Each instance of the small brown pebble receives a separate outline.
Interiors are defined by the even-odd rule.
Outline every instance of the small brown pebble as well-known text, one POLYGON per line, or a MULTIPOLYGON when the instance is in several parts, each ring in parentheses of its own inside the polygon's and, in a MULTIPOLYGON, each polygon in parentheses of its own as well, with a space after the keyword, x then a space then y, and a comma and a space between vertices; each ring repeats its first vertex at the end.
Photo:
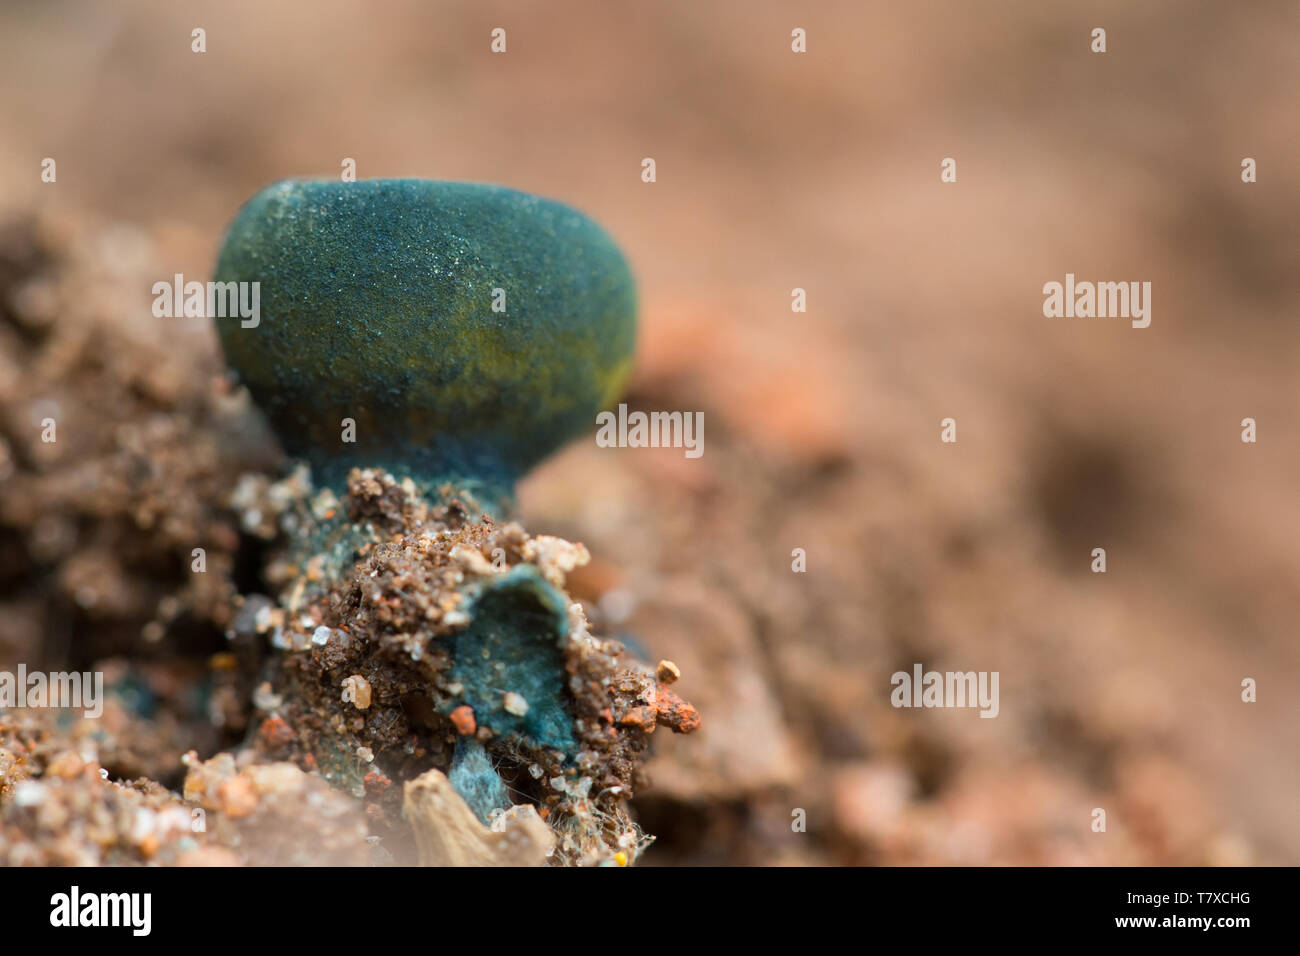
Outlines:
POLYGON ((86 765, 84 760, 77 754, 71 751, 64 751, 51 760, 46 769, 46 775, 67 780, 71 780, 81 774, 86 765))
POLYGON ((352 675, 344 680, 342 687, 343 692, 342 697, 343 701, 353 703, 360 710, 366 710, 371 706, 372 692, 370 683, 362 675, 352 675))
POLYGON ((655 707, 658 720, 666 724, 676 733, 691 733, 700 727, 702 720, 701 716, 696 708, 665 687, 660 686, 656 695, 655 707))
POLYGON ((284 746, 293 740, 295 736, 294 731, 283 718, 278 715, 269 716, 262 724, 259 733, 261 738, 268 748, 277 749, 284 746))
POLYGON ((461 736, 470 736, 476 732, 477 726, 473 709, 468 705, 462 705, 451 711, 450 718, 461 736))
POLYGON ((669 660, 660 660, 657 666, 657 679, 660 684, 668 685, 674 683, 680 678, 681 674, 679 667, 673 662, 669 660))
POLYGON ((234 654, 227 652, 220 652, 215 654, 211 655, 208 662, 211 669, 221 671, 228 671, 235 670, 238 666, 238 659, 234 654))
POLYGON ((237 818, 249 816, 257 808, 258 798, 251 781, 247 776, 241 774, 226 781, 219 786, 217 794, 221 809, 230 817, 237 818))
POLYGON ((656 724, 654 712, 647 706, 638 706, 630 709, 617 720, 620 726, 636 728, 647 733, 653 732, 656 724))

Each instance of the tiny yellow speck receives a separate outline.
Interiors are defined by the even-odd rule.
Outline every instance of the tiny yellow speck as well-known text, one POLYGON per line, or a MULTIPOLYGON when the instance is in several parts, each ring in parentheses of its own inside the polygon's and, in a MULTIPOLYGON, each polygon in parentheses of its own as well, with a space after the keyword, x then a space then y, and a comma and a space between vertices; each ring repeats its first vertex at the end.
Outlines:
POLYGON ((618 851, 614 858, 618 866, 623 867, 627 866, 627 854, 623 851, 618 851))

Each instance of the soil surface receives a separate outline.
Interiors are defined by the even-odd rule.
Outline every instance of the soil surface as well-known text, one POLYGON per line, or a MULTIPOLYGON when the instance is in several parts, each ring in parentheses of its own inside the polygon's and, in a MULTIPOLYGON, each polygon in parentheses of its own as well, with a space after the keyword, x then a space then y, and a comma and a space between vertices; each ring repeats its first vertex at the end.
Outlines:
POLYGON ((0 17, 0 598, 0 668, 101 670, 115 693, 95 726, 24 710, 0 714, 0 862, 401 863, 368 803, 272 747, 243 764, 233 754, 268 738, 261 675, 231 639, 274 594, 275 514, 254 507, 293 470, 224 365, 208 322, 151 315, 153 282, 209 278, 223 230, 245 198, 285 175, 336 176, 347 157, 362 175, 497 182, 576 204, 624 245, 641 289, 641 337, 629 408, 704 412, 705 455, 576 443, 524 480, 517 517, 528 531, 583 543, 592 558, 564 581, 597 632, 649 662, 675 661, 678 691, 704 718, 692 736, 655 733, 631 817, 655 838, 641 864, 1167 864, 1300 862, 1296 609, 1300 604, 1300 449, 1295 392, 1300 121, 1292 103, 1297 8, 1105 3, 1074 13, 1035 3, 820 4, 795 14, 744 3, 379 5, 324 3, 9 4, 0 17), (1152 281, 1153 323, 1043 317, 1042 285, 1065 278, 1152 281), (1000 673, 1000 713, 891 707, 891 674, 925 669, 1000 673), (1106 25, 1110 51, 1092 54, 1089 32, 1106 25), (494 26, 508 29, 508 53, 489 52, 494 26), (807 29, 808 53, 790 52, 792 27, 807 29), (1241 182, 1242 157, 1258 160, 1258 183, 1241 182), (942 158, 957 159, 957 183, 940 183, 942 158), (193 27, 207 29, 207 53, 190 52, 193 27), (42 158, 57 160, 57 182, 40 181, 42 158), (641 181, 642 158, 656 158, 657 182, 641 181), (1258 681, 1258 702, 1241 701, 1244 678, 1258 681), (1241 442, 1246 417, 1258 422, 1258 442, 1241 442), (790 311, 794 288, 806 290, 807 312, 790 311), (945 418, 955 419, 957 442, 939 441, 945 418))

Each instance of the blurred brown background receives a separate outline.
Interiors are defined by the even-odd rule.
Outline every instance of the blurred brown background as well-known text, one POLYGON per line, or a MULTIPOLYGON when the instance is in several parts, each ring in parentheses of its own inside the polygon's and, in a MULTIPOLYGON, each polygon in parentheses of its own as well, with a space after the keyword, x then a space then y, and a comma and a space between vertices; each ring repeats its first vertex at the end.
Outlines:
MULTIPOLYGON (((528 479, 521 500, 528 527, 584 540, 595 560, 577 586, 612 627, 683 667, 681 689, 706 715, 697 738, 662 740, 641 817, 661 839, 646 862, 1109 863, 1300 862, 1297 605, 1300 462, 1295 396, 1300 118, 1295 109, 1299 7, 1291 3, 841 3, 371 2, 49 3, 9 2, 0 12, 0 210, 30 209, 135 236, 150 275, 207 277, 224 227, 244 199, 275 178, 338 175, 342 158, 355 157, 359 174, 497 182, 570 202, 597 218, 622 242, 641 283, 643 332, 634 406, 705 411, 705 457, 576 445, 528 479), (890 709, 889 675, 916 662, 941 670, 1000 670, 1002 715, 890 709), (1121 320, 1043 318, 1041 286, 1069 272, 1087 280, 1150 280, 1154 320, 1142 331, 1121 320), (1090 574, 1091 548, 1107 548, 1109 573, 1090 574), (1259 703, 1240 702, 1241 678, 1259 680, 1259 703), (939 443, 940 419, 957 420, 958 444, 939 443), (940 184, 940 159, 957 159, 958 183, 940 184), (1092 807, 1108 809, 1108 833, 1090 832, 1092 807), (1108 53, 1090 53, 1090 30, 1107 29, 1108 53), (492 55, 489 32, 505 27, 509 52, 492 55), (1240 182, 1244 156, 1258 160, 1259 183, 1240 182), (1259 443, 1239 441, 1245 416, 1258 420, 1259 443), (792 288, 807 289, 808 313, 791 314, 792 288), (808 53, 790 52, 791 28, 807 30, 808 53), (44 156, 57 159, 57 184, 39 181, 44 156), (808 573, 790 573, 794 547, 808 550, 808 573), (207 30, 207 53, 190 52, 191 28, 207 30), (794 807, 808 811, 808 833, 790 832, 794 807), (640 181, 644 156, 656 158, 658 182, 640 181)), ((216 350, 207 328, 152 325, 145 282, 131 310, 147 334, 216 350)))

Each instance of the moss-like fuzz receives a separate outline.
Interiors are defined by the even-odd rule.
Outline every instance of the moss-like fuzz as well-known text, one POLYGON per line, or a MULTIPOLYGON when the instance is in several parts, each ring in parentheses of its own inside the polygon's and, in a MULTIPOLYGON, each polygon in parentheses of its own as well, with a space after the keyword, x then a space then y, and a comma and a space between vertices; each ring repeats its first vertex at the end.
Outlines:
POLYGON ((382 466, 425 482, 471 478, 503 490, 526 469, 592 424, 596 413, 619 395, 629 371, 635 336, 635 288, 627 263, 601 227, 568 206, 517 191, 486 185, 399 179, 353 182, 282 181, 258 193, 237 214, 218 259, 216 282, 260 282, 260 322, 246 329, 238 317, 216 318, 222 348, 292 454, 309 459, 326 481, 339 481, 352 465, 382 466), (344 442, 344 419, 355 421, 355 442, 344 442))

